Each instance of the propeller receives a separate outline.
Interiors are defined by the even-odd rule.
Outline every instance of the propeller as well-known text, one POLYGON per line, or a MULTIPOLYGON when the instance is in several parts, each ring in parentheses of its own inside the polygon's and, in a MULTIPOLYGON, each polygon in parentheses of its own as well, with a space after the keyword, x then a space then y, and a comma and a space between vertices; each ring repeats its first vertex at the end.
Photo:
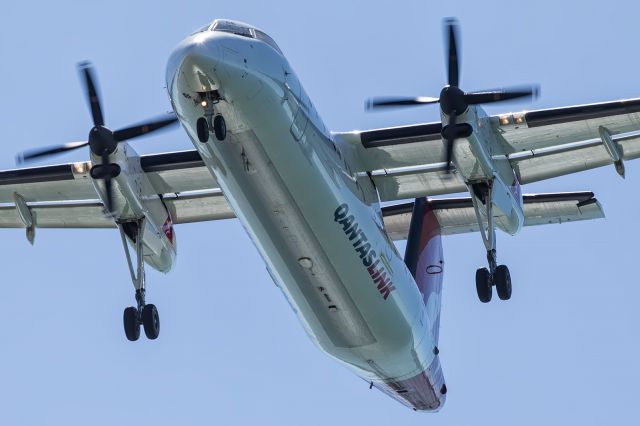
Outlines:
POLYGON ((443 113, 448 116, 448 124, 443 127, 442 136, 446 143, 446 155, 447 171, 450 171, 454 144, 456 139, 470 136, 473 129, 468 123, 457 123, 457 117, 466 112, 469 105, 474 105, 498 102, 521 98, 533 98, 539 95, 539 86, 522 86, 505 89, 465 92, 459 88, 460 72, 460 50, 458 44, 459 27, 457 21, 453 18, 444 19, 445 40, 447 56, 447 85, 442 89, 439 97, 378 97, 370 99, 366 102, 366 110, 424 105, 438 103, 443 113))
POLYGON ((93 154, 101 158, 101 163, 93 166, 90 173, 93 179, 103 179, 106 197, 105 206, 109 212, 113 212, 113 196, 111 180, 119 175, 120 167, 116 164, 111 164, 109 157, 117 148, 118 143, 139 137, 161 129, 178 122, 177 118, 173 114, 155 118, 139 124, 113 131, 104 126, 104 118, 99 94, 97 89, 94 69, 89 62, 80 62, 78 68, 91 113, 93 125, 89 133, 88 141, 72 142, 54 146, 24 151, 17 156, 16 160, 20 164, 40 158, 63 153, 88 146, 93 154))

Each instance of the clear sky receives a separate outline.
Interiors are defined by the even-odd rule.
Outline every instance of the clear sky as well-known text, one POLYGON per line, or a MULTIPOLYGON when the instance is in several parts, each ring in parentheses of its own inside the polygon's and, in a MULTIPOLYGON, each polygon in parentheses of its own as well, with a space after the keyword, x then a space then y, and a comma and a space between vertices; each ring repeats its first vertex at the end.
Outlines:
MULTIPOLYGON (((39 230, 34 248, 24 239, 24 230, 2 230, 0 304, 0 425, 84 424, 292 424, 443 425, 638 424, 637 399, 640 376, 638 256, 640 163, 630 162, 624 182, 610 167, 524 187, 525 192, 593 190, 605 208, 607 220, 527 229, 515 237, 498 234, 499 261, 509 265, 514 283, 512 301, 480 304, 474 291, 474 273, 486 261, 480 235, 455 236, 444 240, 446 269, 440 353, 449 391, 446 407, 438 414, 417 414, 379 393, 313 346, 266 270, 248 237, 236 220, 178 226, 178 266, 168 276, 148 270, 148 301, 159 306, 162 328, 158 341, 127 342, 122 327, 122 310, 135 301, 118 233, 111 230, 39 230)), ((115 129, 170 109, 164 86, 165 63, 174 46, 193 30, 219 17, 239 19, 260 27, 277 40, 329 128, 337 130, 363 129, 437 120, 437 107, 365 115, 362 103, 367 96, 392 94, 437 96, 445 80, 441 19, 458 16, 462 27, 462 87, 470 90, 524 83, 540 83, 543 96, 533 104, 519 103, 490 108, 491 113, 639 97, 637 41, 640 35, 637 2, 489 1, 211 1, 39 1, 31 2, 5 1, 0 9, 0 125, 0 169, 14 168, 13 156, 23 149, 85 139, 91 123, 74 64, 90 59, 97 68, 107 124, 115 129)), ((193 147, 181 129, 134 142, 141 154, 193 147)), ((59 162, 87 159, 87 150, 51 160, 59 162)))

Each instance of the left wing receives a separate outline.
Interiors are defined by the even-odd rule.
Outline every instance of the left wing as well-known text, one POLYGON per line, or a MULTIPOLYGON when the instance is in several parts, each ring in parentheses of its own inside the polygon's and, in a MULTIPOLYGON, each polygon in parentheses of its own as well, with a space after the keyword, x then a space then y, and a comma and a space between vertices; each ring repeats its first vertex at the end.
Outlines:
MULTIPOLYGON (((89 172, 91 168, 91 162, 78 162, 66 164, 0 171, 0 228, 24 227, 16 202, 24 201, 36 218, 37 227, 46 228, 95 228, 114 227, 112 220, 103 213, 104 208, 95 191, 89 172)), ((172 215, 173 222, 177 224, 234 217, 215 179, 206 168, 197 151, 192 150, 140 156, 141 166, 152 184, 154 192, 147 195, 161 195, 172 215)))
MULTIPOLYGON (((492 156, 495 161, 509 161, 521 184, 529 183, 616 163, 617 172, 624 176, 623 161, 640 157, 640 98, 634 99, 499 115, 488 117, 480 125, 488 125, 493 131, 498 147, 503 154, 492 156)), ((441 139, 441 122, 423 124, 334 134, 336 141, 343 141, 360 161, 362 169, 357 172, 370 174, 377 187, 382 201, 386 201, 465 192, 468 188, 456 173, 446 174, 444 145, 441 139)))
POLYGON ((612 164, 620 160, 615 169, 624 177, 624 167, 622 161, 640 157, 640 98, 634 99, 541 110, 492 117, 492 125, 504 142, 507 155, 500 158, 510 161, 521 183, 524 184, 612 164))
POLYGON ((427 195, 438 195, 465 192, 467 188, 463 180, 456 174, 450 174, 446 172, 445 154, 444 145, 441 139, 441 122, 345 133, 333 133, 334 139, 344 142, 351 150, 353 156, 358 158, 362 168, 354 172, 370 174, 378 190, 381 201, 388 201, 415 198, 427 195))

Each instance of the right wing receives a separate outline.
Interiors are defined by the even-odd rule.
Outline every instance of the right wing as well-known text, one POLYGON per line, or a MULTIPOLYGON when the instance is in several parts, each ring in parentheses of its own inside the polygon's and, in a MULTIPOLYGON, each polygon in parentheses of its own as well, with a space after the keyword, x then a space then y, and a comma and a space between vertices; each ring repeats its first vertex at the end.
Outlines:
MULTIPOLYGON (((16 206, 16 196, 25 201, 29 208, 36 216, 37 227, 46 228, 95 228, 114 227, 113 223, 103 212, 103 205, 96 193, 89 173, 91 166, 90 161, 65 164, 4 171, 0 171, 0 228, 24 227, 16 206)), ((215 179, 205 166, 196 150, 140 156, 141 165, 153 186, 154 192, 147 195, 161 195, 172 215, 174 224, 230 218, 234 216, 223 195, 215 179)))
MULTIPOLYGON (((523 196, 524 202, 525 226, 529 226, 604 218, 604 211, 592 192, 574 192, 570 193, 528 194, 523 196)), ((442 235, 447 235, 480 231, 470 196, 460 198, 436 199, 429 199, 429 204, 435 213, 441 228, 442 235)), ((386 231, 393 240, 407 240, 413 207, 413 202, 384 207, 382 210, 386 231)), ((499 213, 495 218, 498 222, 501 218, 499 213)))

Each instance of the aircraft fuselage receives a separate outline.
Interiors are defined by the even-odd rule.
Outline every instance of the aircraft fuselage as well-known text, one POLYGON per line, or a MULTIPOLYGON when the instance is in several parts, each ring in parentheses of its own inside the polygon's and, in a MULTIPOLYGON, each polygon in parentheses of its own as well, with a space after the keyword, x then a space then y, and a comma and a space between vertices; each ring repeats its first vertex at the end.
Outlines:
POLYGON ((181 43, 170 58, 167 70, 167 87, 176 113, 210 171, 214 174, 232 208, 261 254, 271 277, 282 291, 313 341, 325 352, 344 363, 364 379, 408 405, 421 410, 437 410, 442 406, 446 393, 425 304, 412 276, 384 229, 375 187, 368 177, 357 176, 350 171, 347 149, 334 142, 284 56, 275 48, 257 39, 225 32, 207 31, 192 35, 181 43), (207 113, 210 104, 226 120, 227 136, 222 142, 213 135, 204 143, 198 139, 197 121, 207 113))

